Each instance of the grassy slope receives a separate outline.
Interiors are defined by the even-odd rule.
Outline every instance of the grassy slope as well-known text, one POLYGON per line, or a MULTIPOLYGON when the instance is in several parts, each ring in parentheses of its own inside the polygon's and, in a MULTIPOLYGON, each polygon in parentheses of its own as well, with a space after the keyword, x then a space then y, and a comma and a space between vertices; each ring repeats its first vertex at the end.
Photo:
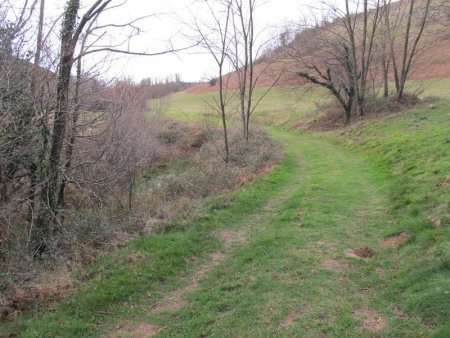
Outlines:
MULTIPOLYGON (((315 89, 306 91, 301 88, 282 88, 276 87, 262 100, 253 117, 256 122, 269 126, 278 127, 291 127, 295 125, 302 119, 309 120, 315 118, 314 112, 318 105, 325 103, 330 99, 325 91, 321 89, 315 89)), ((206 118, 213 121, 217 116, 212 110, 208 108, 207 102, 211 103, 215 93, 191 94, 184 92, 180 92, 173 95, 169 101, 168 116, 174 118, 184 121, 191 122, 201 121, 206 118)), ((411 91, 418 91, 424 96, 431 96, 445 97, 449 98, 450 79, 443 79, 439 80, 435 80, 415 82, 409 84, 407 89, 411 91)), ((265 89, 257 88, 255 93, 255 97, 259 97, 265 93, 265 89)))
MULTIPOLYGON (((442 101, 434 111, 418 110, 375 123, 357 126, 337 135, 294 135, 282 130, 275 133, 283 141, 287 158, 276 171, 252 183, 234 196, 231 203, 228 198, 218 199, 205 207, 205 215, 187 230, 141 239, 130 246, 112 254, 87 271, 91 278, 79 293, 56 305, 53 312, 27 317, 1 328, 0 334, 17 333, 26 337, 84 336, 89 337, 113 331, 117 324, 127 320, 132 323, 150 323, 164 328, 159 336, 319 336, 323 334, 333 337, 382 335, 395 337, 442 336, 450 335, 449 328, 450 279, 449 270, 449 185, 438 185, 450 172, 450 151, 449 140, 450 110, 448 102, 442 101), (175 312, 155 313, 148 308, 172 290, 184 287, 213 251, 222 251, 227 259, 200 281, 199 288, 183 295, 189 302, 175 312), (388 323, 383 332, 375 333, 363 328, 362 321, 354 312, 362 308, 372 309, 388 323), (246 243, 229 248, 217 238, 224 229, 246 232, 246 243), (376 251, 375 257, 368 261, 355 260, 344 256, 345 249, 368 245, 376 251), (398 248, 385 248, 380 245, 380 238, 403 231, 410 233, 413 237, 398 248), (432 227, 437 220, 442 220, 443 226, 439 228, 432 227), (338 265, 326 266, 327 261, 338 265)), ((201 104, 197 97, 179 95, 181 100, 172 102, 172 106, 187 107, 190 100, 192 114, 201 104)), ((268 98, 270 104, 281 112, 291 99, 284 103, 282 92, 275 92, 268 98)), ((179 116, 180 111, 172 110, 173 116, 179 116)), ((294 117, 285 124, 294 124, 294 117)), ((437 87, 445 88, 442 80, 437 87)))
POLYGON ((431 322, 436 322, 447 325, 446 334, 450 336, 450 158, 450 101, 441 101, 434 110, 420 109, 382 121, 354 128, 341 134, 339 138, 343 143, 363 154, 367 160, 375 165, 378 171, 386 173, 387 177, 385 189, 389 198, 389 215, 392 220, 392 229, 398 232, 405 231, 413 235, 409 242, 395 254, 400 266, 392 270, 393 287, 388 292, 393 299, 403 303, 405 309, 431 322))
MULTIPOLYGON (((324 98, 322 90, 317 90, 305 92, 303 89, 293 88, 273 88, 263 99, 254 114, 253 118, 259 123, 266 125, 281 127, 288 127, 293 125, 301 119, 308 115, 315 109, 317 104, 323 103, 328 98, 324 98)), ((214 93, 192 94, 185 92, 181 92, 173 95, 169 102, 169 110, 167 114, 170 117, 189 122, 200 121, 206 118, 212 120, 218 116, 207 105, 213 102, 214 93)), ((260 88, 255 89, 255 97, 258 98, 265 94, 268 89, 260 88)))

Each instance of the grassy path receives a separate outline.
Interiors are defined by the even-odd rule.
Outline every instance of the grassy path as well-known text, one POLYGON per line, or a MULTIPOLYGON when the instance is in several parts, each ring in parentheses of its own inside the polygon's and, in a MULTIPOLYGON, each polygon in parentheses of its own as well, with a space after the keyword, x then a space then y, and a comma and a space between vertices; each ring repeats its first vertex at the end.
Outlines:
POLYGON ((298 165, 281 194, 272 198, 254 223, 254 214, 242 222, 252 224, 247 239, 247 243, 238 247, 201 283, 201 288, 188 295, 189 304, 176 312, 167 312, 165 318, 149 315, 148 320, 165 326, 158 336, 165 337, 179 336, 188 337, 274 337, 279 336, 318 337, 322 336, 341 337, 375 336, 384 333, 394 336, 415 337, 426 334, 426 327, 414 320, 403 321, 396 306, 379 296, 384 287, 383 274, 388 264, 395 264, 391 250, 383 249, 379 242, 389 231, 385 212, 386 202, 377 185, 378 179, 371 168, 357 157, 325 140, 303 136, 281 136, 298 165), (370 247, 376 253, 371 259, 358 259, 346 256, 350 248, 370 247))
POLYGON ((67 300, 45 315, 26 318, 7 327, 1 333, 13 333, 27 337, 91 337, 95 336, 124 337, 350 337, 407 337, 430 336, 430 331, 425 324, 404 314, 386 292, 395 269, 400 263, 395 247, 387 248, 381 245, 381 239, 393 233, 392 222, 386 212, 387 202, 382 186, 382 176, 356 155, 324 138, 308 135, 300 136, 278 131, 276 137, 284 143, 287 158, 280 167, 268 176, 258 179, 236 195, 232 206, 222 206, 220 201, 209 207, 210 215, 185 232, 171 233, 140 240, 128 248, 117 252, 97 264, 91 271, 91 279, 81 293, 67 300), (367 247, 374 251, 373 257, 361 259, 348 250, 367 247))

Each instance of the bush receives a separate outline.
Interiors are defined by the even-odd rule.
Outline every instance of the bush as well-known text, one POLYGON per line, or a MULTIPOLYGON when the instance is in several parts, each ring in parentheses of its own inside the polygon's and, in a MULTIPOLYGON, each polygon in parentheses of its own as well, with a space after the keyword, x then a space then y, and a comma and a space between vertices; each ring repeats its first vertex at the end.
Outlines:
POLYGON ((212 78, 208 80, 209 85, 211 86, 215 86, 217 84, 218 80, 217 78, 212 78))

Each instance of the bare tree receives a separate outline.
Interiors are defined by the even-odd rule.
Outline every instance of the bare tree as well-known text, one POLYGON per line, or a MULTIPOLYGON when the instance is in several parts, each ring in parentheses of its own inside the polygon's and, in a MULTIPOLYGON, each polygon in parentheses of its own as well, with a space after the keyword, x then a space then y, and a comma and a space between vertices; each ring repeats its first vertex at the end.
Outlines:
POLYGON ((421 2, 414 0, 403 2, 395 3, 390 0, 383 0, 385 9, 384 12, 384 22, 386 26, 387 39, 389 42, 391 60, 394 73, 395 84, 397 93, 397 100, 401 101, 405 93, 405 85, 410 74, 412 65, 417 55, 421 49, 420 42, 427 27, 429 22, 432 0, 426 0, 421 2), (399 48, 397 45, 397 38, 402 46, 399 48))
POLYGON ((347 32, 353 63, 353 73, 355 88, 355 93, 357 100, 357 111, 360 116, 364 115, 364 103, 366 92, 367 80, 374 54, 374 49, 375 39, 380 20, 380 0, 377 0, 369 6, 369 0, 362 0, 363 13, 358 13, 359 6, 361 5, 359 1, 356 4, 356 13, 350 12, 350 4, 349 0, 345 0, 345 6, 344 25, 347 32), (362 25, 362 33, 359 37, 358 30, 360 29, 359 25, 362 25), (362 17, 362 24, 357 21, 362 17), (369 8, 372 11, 369 13, 369 8))
MULTIPOLYGON (((42 192, 42 199, 44 203, 39 216, 38 223, 39 231, 38 238, 48 238, 52 231, 52 226, 56 221, 56 216, 58 212, 57 203, 57 194, 61 161, 61 157, 65 136, 70 99, 69 90, 75 51, 81 35, 86 25, 105 9, 112 0, 97 0, 86 12, 82 17, 79 23, 77 23, 80 7, 80 0, 68 0, 64 14, 62 27, 59 72, 57 82, 57 92, 56 99, 57 108, 54 114, 49 156, 45 186, 42 192)), ((40 251, 47 249, 45 242, 39 243, 40 251)))
MULTIPOLYGON (((38 227, 35 237, 44 239, 50 236, 53 227, 58 221, 59 208, 64 206, 64 197, 67 180, 65 173, 71 168, 74 143, 76 139, 78 118, 80 114, 79 95, 79 85, 81 78, 81 71, 82 59, 87 55, 95 53, 118 53, 143 56, 151 56, 177 52, 172 45, 162 52, 152 53, 130 50, 128 41, 140 30, 135 28, 138 22, 150 16, 145 16, 123 23, 99 24, 98 20, 100 16, 107 11, 121 7, 125 2, 114 4, 112 0, 98 0, 93 3, 78 20, 80 5, 80 0, 68 0, 64 13, 62 27, 60 56, 58 68, 59 69, 56 93, 56 108, 52 121, 51 138, 48 155, 48 160, 44 165, 45 178, 41 196, 42 203, 38 220, 38 227), (106 45, 101 41, 105 36, 104 31, 110 29, 119 29, 124 32, 128 27, 131 33, 124 40, 112 45, 106 45), (72 67, 77 62, 77 77, 74 95, 70 93, 72 78, 72 67), (68 141, 66 137, 66 129, 72 125, 68 141)), ((45 249, 45 242, 37 245, 45 249)), ((178 50, 189 48, 190 46, 178 50)))
POLYGON ((258 73, 255 68, 257 59, 259 59, 266 43, 259 41, 258 37, 261 33, 256 30, 255 23, 255 13, 257 9, 258 0, 231 0, 233 31, 231 38, 230 49, 226 52, 234 69, 234 73, 238 79, 238 86, 239 108, 242 124, 242 131, 244 139, 248 142, 250 133, 250 123, 252 115, 262 100, 279 80, 283 74, 283 70, 278 70, 274 76, 271 84, 259 97, 255 97, 255 90, 262 76, 266 75, 273 63, 267 58, 259 62, 259 68, 258 73))
POLYGON ((229 88, 228 83, 229 77, 225 76, 227 61, 227 55, 230 45, 232 30, 231 32, 232 8, 233 4, 231 0, 218 1, 219 9, 213 7, 208 1, 206 2, 207 8, 212 24, 208 24, 203 22, 199 22, 198 18, 194 17, 193 23, 189 24, 196 34, 200 37, 201 41, 200 45, 212 56, 216 64, 218 73, 217 80, 219 88, 218 91, 218 97, 213 97, 213 104, 206 102, 210 108, 220 115, 223 131, 223 135, 225 154, 221 154, 224 161, 228 163, 229 157, 229 145, 228 136, 227 117, 229 104, 232 97, 229 93, 229 88))
POLYGON ((360 116, 364 114, 364 105, 367 94, 368 79, 376 50, 376 40, 380 22, 380 0, 371 1, 365 0, 352 2, 345 0, 343 8, 339 8, 331 2, 322 2, 326 10, 325 19, 318 23, 306 21, 293 43, 285 49, 290 57, 296 61, 296 66, 302 69, 295 73, 309 82, 323 87, 330 91, 343 108, 345 124, 349 123, 353 111, 360 116))

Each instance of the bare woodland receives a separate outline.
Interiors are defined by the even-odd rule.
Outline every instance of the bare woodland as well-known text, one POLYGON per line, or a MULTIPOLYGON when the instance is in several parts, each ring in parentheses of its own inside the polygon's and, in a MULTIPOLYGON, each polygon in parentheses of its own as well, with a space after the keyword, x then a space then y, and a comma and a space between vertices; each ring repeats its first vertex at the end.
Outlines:
POLYGON ((334 1, 320 1, 321 11, 313 10, 313 15, 307 18, 298 28, 294 38, 284 46, 282 55, 290 60, 292 71, 307 82, 326 88, 339 104, 343 113, 344 124, 348 124, 353 117, 363 116, 366 112, 366 99, 377 99, 379 90, 383 88, 383 96, 387 98, 392 95, 392 99, 400 104, 408 102, 412 98, 405 90, 406 83, 414 70, 414 63, 424 49, 428 48, 433 42, 432 33, 427 30, 429 23, 447 25, 446 10, 448 3, 444 1, 401 1, 371 0, 357 1, 346 0, 339 3, 334 1), (395 86, 393 94, 389 86, 392 79, 395 86))
MULTIPOLYGON (((41 272, 56 269, 64 262, 69 265, 93 261, 104 250, 114 247, 128 238, 153 231, 164 231, 157 224, 177 217, 181 222, 192 217, 204 198, 233 188, 254 177, 255 173, 274 164, 280 156, 279 148, 266 135, 255 130, 251 140, 242 141, 240 132, 227 128, 225 113, 223 118, 226 141, 225 157, 215 141, 219 133, 215 128, 187 127, 164 120, 163 114, 168 104, 167 95, 188 87, 177 74, 161 80, 148 78, 136 83, 126 78, 110 79, 101 76, 102 66, 85 60, 90 55, 101 54, 105 60, 118 53, 150 57, 167 53, 175 53, 207 41, 203 38, 176 49, 169 41, 167 49, 152 53, 130 49, 127 43, 110 44, 105 33, 114 34, 115 29, 126 32, 128 41, 138 34, 139 23, 153 16, 147 15, 122 24, 104 22, 102 15, 121 6, 122 2, 110 0, 95 0, 86 8, 77 0, 68 0, 59 21, 49 24, 46 20, 45 0, 25 0, 18 14, 6 0, 0 5, 0 255, 2 275, 0 282, 2 316, 9 317, 8 302, 27 302, 20 285, 25 287, 41 272), (175 175, 158 173, 171 163, 177 161, 189 161, 189 168, 175 175)), ((231 39, 231 22, 227 37, 231 39)))

